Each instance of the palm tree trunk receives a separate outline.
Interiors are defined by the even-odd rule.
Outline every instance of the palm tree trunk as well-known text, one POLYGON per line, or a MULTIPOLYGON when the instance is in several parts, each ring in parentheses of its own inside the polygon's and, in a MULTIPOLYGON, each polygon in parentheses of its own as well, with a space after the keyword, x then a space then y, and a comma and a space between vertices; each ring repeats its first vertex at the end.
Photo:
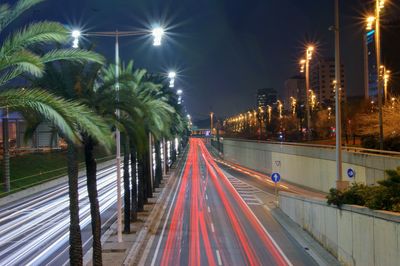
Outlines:
POLYGON ((149 149, 146 150, 145 159, 145 171, 146 189, 146 203, 148 202, 147 199, 153 197, 153 190, 151 176, 150 171, 152 171, 151 166, 149 149))
POLYGON ((97 187, 97 164, 93 153, 94 143, 92 137, 85 137, 85 159, 86 165, 87 183, 87 187, 89 198, 90 203, 91 219, 91 223, 93 240, 92 244, 93 250, 93 265, 102 265, 102 257, 101 234, 101 220, 99 207, 97 187))
POLYGON ((136 165, 137 159, 136 154, 136 150, 132 142, 131 142, 130 146, 130 150, 131 170, 131 188, 132 186, 131 195, 131 221, 134 222, 137 220, 137 211, 138 207, 137 194, 137 181, 136 174, 137 176, 136 165))
POLYGON ((123 174, 124 190, 124 233, 130 233, 130 220, 131 216, 130 211, 130 202, 131 204, 130 195, 130 177, 129 164, 130 160, 129 155, 129 146, 128 139, 125 135, 124 152, 123 174))
POLYGON ((157 188, 161 182, 163 176, 162 173, 162 169, 161 152, 161 147, 160 142, 158 139, 155 143, 155 153, 156 159, 155 157, 156 164, 155 179, 155 183, 157 184, 157 188))
POLYGON ((79 209, 78 186, 78 164, 76 148, 72 142, 68 142, 67 157, 68 174, 69 190, 69 201, 70 221, 70 225, 69 229, 70 233, 69 238, 69 245, 70 243, 69 254, 70 264, 79 266, 83 265, 83 255, 82 248, 81 231, 79 223, 80 220, 79 215, 79 209))
POLYGON ((143 154, 140 154, 138 160, 138 211, 140 212, 144 210, 145 193, 145 189, 146 187, 144 183, 145 182, 144 175, 144 167, 143 154))
POLYGON ((3 134, 3 180, 4 192, 8 192, 11 190, 10 183, 10 162, 9 141, 9 126, 8 111, 5 107, 5 109, 3 109, 2 130, 3 134))

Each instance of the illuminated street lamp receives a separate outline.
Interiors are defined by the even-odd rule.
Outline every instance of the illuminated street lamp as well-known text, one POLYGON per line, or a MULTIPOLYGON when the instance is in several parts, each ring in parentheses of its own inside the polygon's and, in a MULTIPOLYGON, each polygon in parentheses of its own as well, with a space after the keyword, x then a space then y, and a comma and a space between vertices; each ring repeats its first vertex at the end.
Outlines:
POLYGON ((311 140, 311 124, 310 103, 310 97, 309 93, 310 87, 310 62, 312 59, 313 54, 315 49, 313 45, 309 45, 306 50, 305 59, 301 59, 300 62, 300 68, 301 66, 300 72, 303 73, 305 72, 306 86, 306 106, 307 126, 308 139, 311 140))
POLYGON ((383 78, 384 84, 384 92, 383 99, 384 101, 388 101, 389 99, 388 88, 388 84, 390 80, 390 76, 391 72, 390 70, 387 70, 385 66, 382 65, 380 66, 381 70, 381 78, 383 78))
POLYGON ((295 116, 296 114, 296 112, 297 100, 293 97, 292 96, 290 97, 291 101, 292 115, 295 116))
POLYGON ((383 144, 384 133, 383 130, 383 113, 382 108, 383 102, 382 95, 383 78, 384 77, 380 75, 381 68, 380 70, 381 62, 381 51, 380 28, 380 20, 382 9, 384 8, 385 4, 385 0, 376 0, 375 5, 375 30, 376 60, 378 80, 377 84, 378 94, 378 99, 379 121, 379 136, 380 148, 382 151, 384 147, 383 144))
POLYGON ((172 71, 171 70, 168 74, 168 78, 170 79, 169 87, 172 88, 174 87, 176 75, 176 72, 172 71))
MULTIPOLYGON (((138 36, 146 35, 149 33, 145 31, 108 31, 104 32, 93 32, 85 33, 86 36, 111 37, 115 39, 115 74, 116 78, 115 87, 117 93, 117 97, 116 101, 119 101, 119 73, 120 69, 119 68, 120 64, 119 59, 119 37, 123 37, 138 36)), ((116 164, 117 186, 117 238, 118 242, 122 242, 122 205, 121 170, 121 141, 120 132, 117 126, 116 129, 116 164)), ((162 36, 164 32, 161 28, 155 28, 152 32, 154 39, 154 45, 157 46, 161 45, 162 36)), ((71 33, 73 40, 73 48, 79 48, 79 39, 82 35, 81 31, 77 30, 73 30, 71 33)), ((117 119, 120 115, 120 110, 117 108, 116 113, 117 119)))
POLYGON ((162 38, 164 34, 164 32, 163 28, 159 27, 157 27, 152 30, 152 34, 154 38, 153 41, 153 45, 156 46, 160 46, 161 44, 162 38))
POLYGON ((375 17, 373 16, 368 16, 366 19, 366 25, 367 23, 366 30, 369 31, 373 29, 373 24, 375 21, 375 17))
POLYGON ((73 30, 71 34, 73 38, 73 43, 72 47, 75 48, 79 48, 79 37, 81 36, 81 32, 78 30, 73 30))
POLYGON ((272 117, 272 108, 269 104, 267 107, 268 115, 268 120, 270 124, 272 117))
POLYGON ((277 100, 279 114, 279 118, 282 119, 283 117, 282 113, 283 109, 283 105, 281 101, 279 100, 277 100))

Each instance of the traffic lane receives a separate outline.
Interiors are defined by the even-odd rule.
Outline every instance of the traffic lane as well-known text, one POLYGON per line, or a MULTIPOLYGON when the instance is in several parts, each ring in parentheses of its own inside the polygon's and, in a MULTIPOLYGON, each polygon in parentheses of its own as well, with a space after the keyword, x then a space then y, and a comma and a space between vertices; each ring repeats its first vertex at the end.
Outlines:
MULTIPOLYGON (((263 191, 254 187, 258 192, 254 193, 256 197, 263 202, 263 205, 248 205, 252 211, 267 231, 271 234, 272 238, 276 241, 279 246, 285 253, 285 254, 294 265, 317 265, 313 258, 308 254, 306 247, 302 247, 275 219, 271 214, 271 210, 276 207, 276 198, 274 194, 263 191)), ((227 172, 228 171, 223 170, 227 176, 236 177, 227 172)), ((244 179, 242 179, 243 182, 251 185, 251 183, 244 179)), ((253 180, 252 178, 247 180, 253 180)))
POLYGON ((287 232, 263 206, 251 206, 252 211, 257 217, 265 228, 271 235, 278 244, 282 250, 284 250, 285 254, 289 259, 293 265, 300 266, 307 266, 318 265, 315 260, 311 257, 307 251, 306 247, 301 246, 291 235, 287 232))
MULTIPOLYGON (((6 234, 0 237, 2 244, 0 260, 5 264, 12 263, 37 262, 37 264, 47 259, 56 257, 58 248, 66 244, 68 248, 68 226, 69 220, 68 189, 65 183, 63 188, 57 187, 55 189, 58 193, 53 193, 51 189, 49 194, 52 194, 53 201, 48 200, 45 193, 39 193, 37 197, 33 196, 33 204, 29 207, 29 199, 22 200, 20 205, 13 203, 8 205, 6 212, 18 212, 18 208, 24 209, 23 216, 20 220, 20 226, 12 231, 12 239, 8 238, 6 234)), ((113 167, 99 171, 99 181, 100 187, 99 192, 100 200, 103 204, 102 197, 103 191, 115 186, 110 184, 110 173, 114 172, 113 167)), ((81 226, 89 223, 88 217, 88 199, 83 196, 86 194, 81 191, 86 189, 84 179, 80 179, 80 183, 81 226), (88 221, 81 223, 85 219, 88 221)), ((10 228, 10 221, 3 221, 3 226, 10 228)))
MULTIPOLYGON (((214 160, 222 167, 227 170, 231 170, 235 172, 239 176, 241 174, 248 179, 257 180, 259 184, 264 184, 264 186, 268 186, 270 188, 275 188, 275 185, 270 176, 234 163, 227 162, 219 159, 215 159, 214 156, 214 160)), ((307 188, 304 188, 300 186, 291 184, 281 180, 277 186, 279 190, 286 191, 297 194, 311 196, 309 197, 325 198, 327 194, 323 192, 318 191, 307 188)))
MULTIPOLYGON (((205 197, 208 212, 210 217, 208 223, 212 229, 212 237, 215 243, 215 252, 218 252, 223 265, 245 265, 248 263, 240 241, 237 237, 233 228, 232 223, 228 217, 221 199, 212 182, 210 182, 207 186, 205 197)), ((209 172, 207 171, 204 176, 209 176, 209 172)))
POLYGON ((186 228, 187 224, 183 225, 181 221, 181 211, 183 202, 189 200, 189 195, 186 191, 189 185, 187 179, 192 170, 191 167, 192 162, 190 157, 194 155, 190 144, 186 159, 178 178, 171 189, 173 193, 167 198, 166 207, 166 211, 162 217, 153 242, 150 248, 149 254, 146 258, 144 265, 160 265, 163 263, 169 263, 169 261, 163 261, 163 256, 165 259, 165 252, 173 252, 177 250, 172 245, 173 241, 169 239, 169 234, 178 234, 181 226, 186 228))
POLYGON ((203 144, 202 143, 203 157, 213 181, 214 185, 218 192, 219 197, 223 203, 224 208, 228 215, 236 236, 238 237, 242 249, 245 254, 245 260, 254 265, 260 265, 264 263, 272 265, 290 265, 290 263, 279 247, 276 244, 261 225, 256 218, 224 175, 203 144))

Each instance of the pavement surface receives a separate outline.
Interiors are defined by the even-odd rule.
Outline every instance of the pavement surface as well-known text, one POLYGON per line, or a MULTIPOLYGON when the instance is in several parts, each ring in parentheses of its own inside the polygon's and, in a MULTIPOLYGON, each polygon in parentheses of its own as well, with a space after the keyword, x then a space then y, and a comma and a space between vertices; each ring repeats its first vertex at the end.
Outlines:
MULTIPOLYGON (((57 186, 45 190, 12 203, 2 206, 0 213, 0 265, 66 265, 69 261, 69 206, 68 183, 64 183, 57 186)), ((102 223, 102 229, 104 233, 116 219, 116 167, 112 166, 99 169, 98 174, 98 186, 99 200, 102 223)), ((89 200, 86 185, 86 176, 82 175, 79 179, 80 211, 80 222, 82 233, 83 252, 85 253, 90 250, 92 238, 91 234, 89 200)))
MULTIPOLYGON (((273 217, 270 210, 276 206, 273 194, 264 192, 252 185, 236 177, 237 173, 230 173, 222 169, 214 160, 202 140, 191 138, 190 147, 182 175, 175 187, 174 195, 166 203, 166 211, 154 236, 149 242, 141 260, 135 264, 142 265, 318 265, 305 247, 299 244, 273 217)), ((261 184, 264 190, 265 184, 261 184)))

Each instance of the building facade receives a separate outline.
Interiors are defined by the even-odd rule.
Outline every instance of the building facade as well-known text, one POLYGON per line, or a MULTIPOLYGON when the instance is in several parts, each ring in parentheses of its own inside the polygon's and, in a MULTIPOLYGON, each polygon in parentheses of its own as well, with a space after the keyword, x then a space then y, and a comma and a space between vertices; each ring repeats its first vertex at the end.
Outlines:
POLYGON ((299 103, 305 103, 306 99, 306 89, 305 78, 306 77, 298 75, 300 76, 294 76, 286 80, 284 84, 284 88, 281 94, 282 94, 281 97, 284 103, 285 107, 285 109, 289 109, 291 105, 291 101, 292 97, 299 103))
MULTIPOLYGON (((329 58, 319 57, 311 62, 310 73, 310 88, 315 95, 318 103, 328 105, 334 103, 335 99, 334 85, 335 77, 335 58, 329 58)), ((341 64, 341 80, 342 98, 344 98, 346 94, 346 87, 344 70, 344 66, 345 65, 341 64)))
POLYGON ((261 107, 264 108, 268 105, 272 106, 274 104, 277 102, 277 92, 275 89, 271 88, 264 88, 262 89, 258 89, 257 92, 257 107, 261 107))

